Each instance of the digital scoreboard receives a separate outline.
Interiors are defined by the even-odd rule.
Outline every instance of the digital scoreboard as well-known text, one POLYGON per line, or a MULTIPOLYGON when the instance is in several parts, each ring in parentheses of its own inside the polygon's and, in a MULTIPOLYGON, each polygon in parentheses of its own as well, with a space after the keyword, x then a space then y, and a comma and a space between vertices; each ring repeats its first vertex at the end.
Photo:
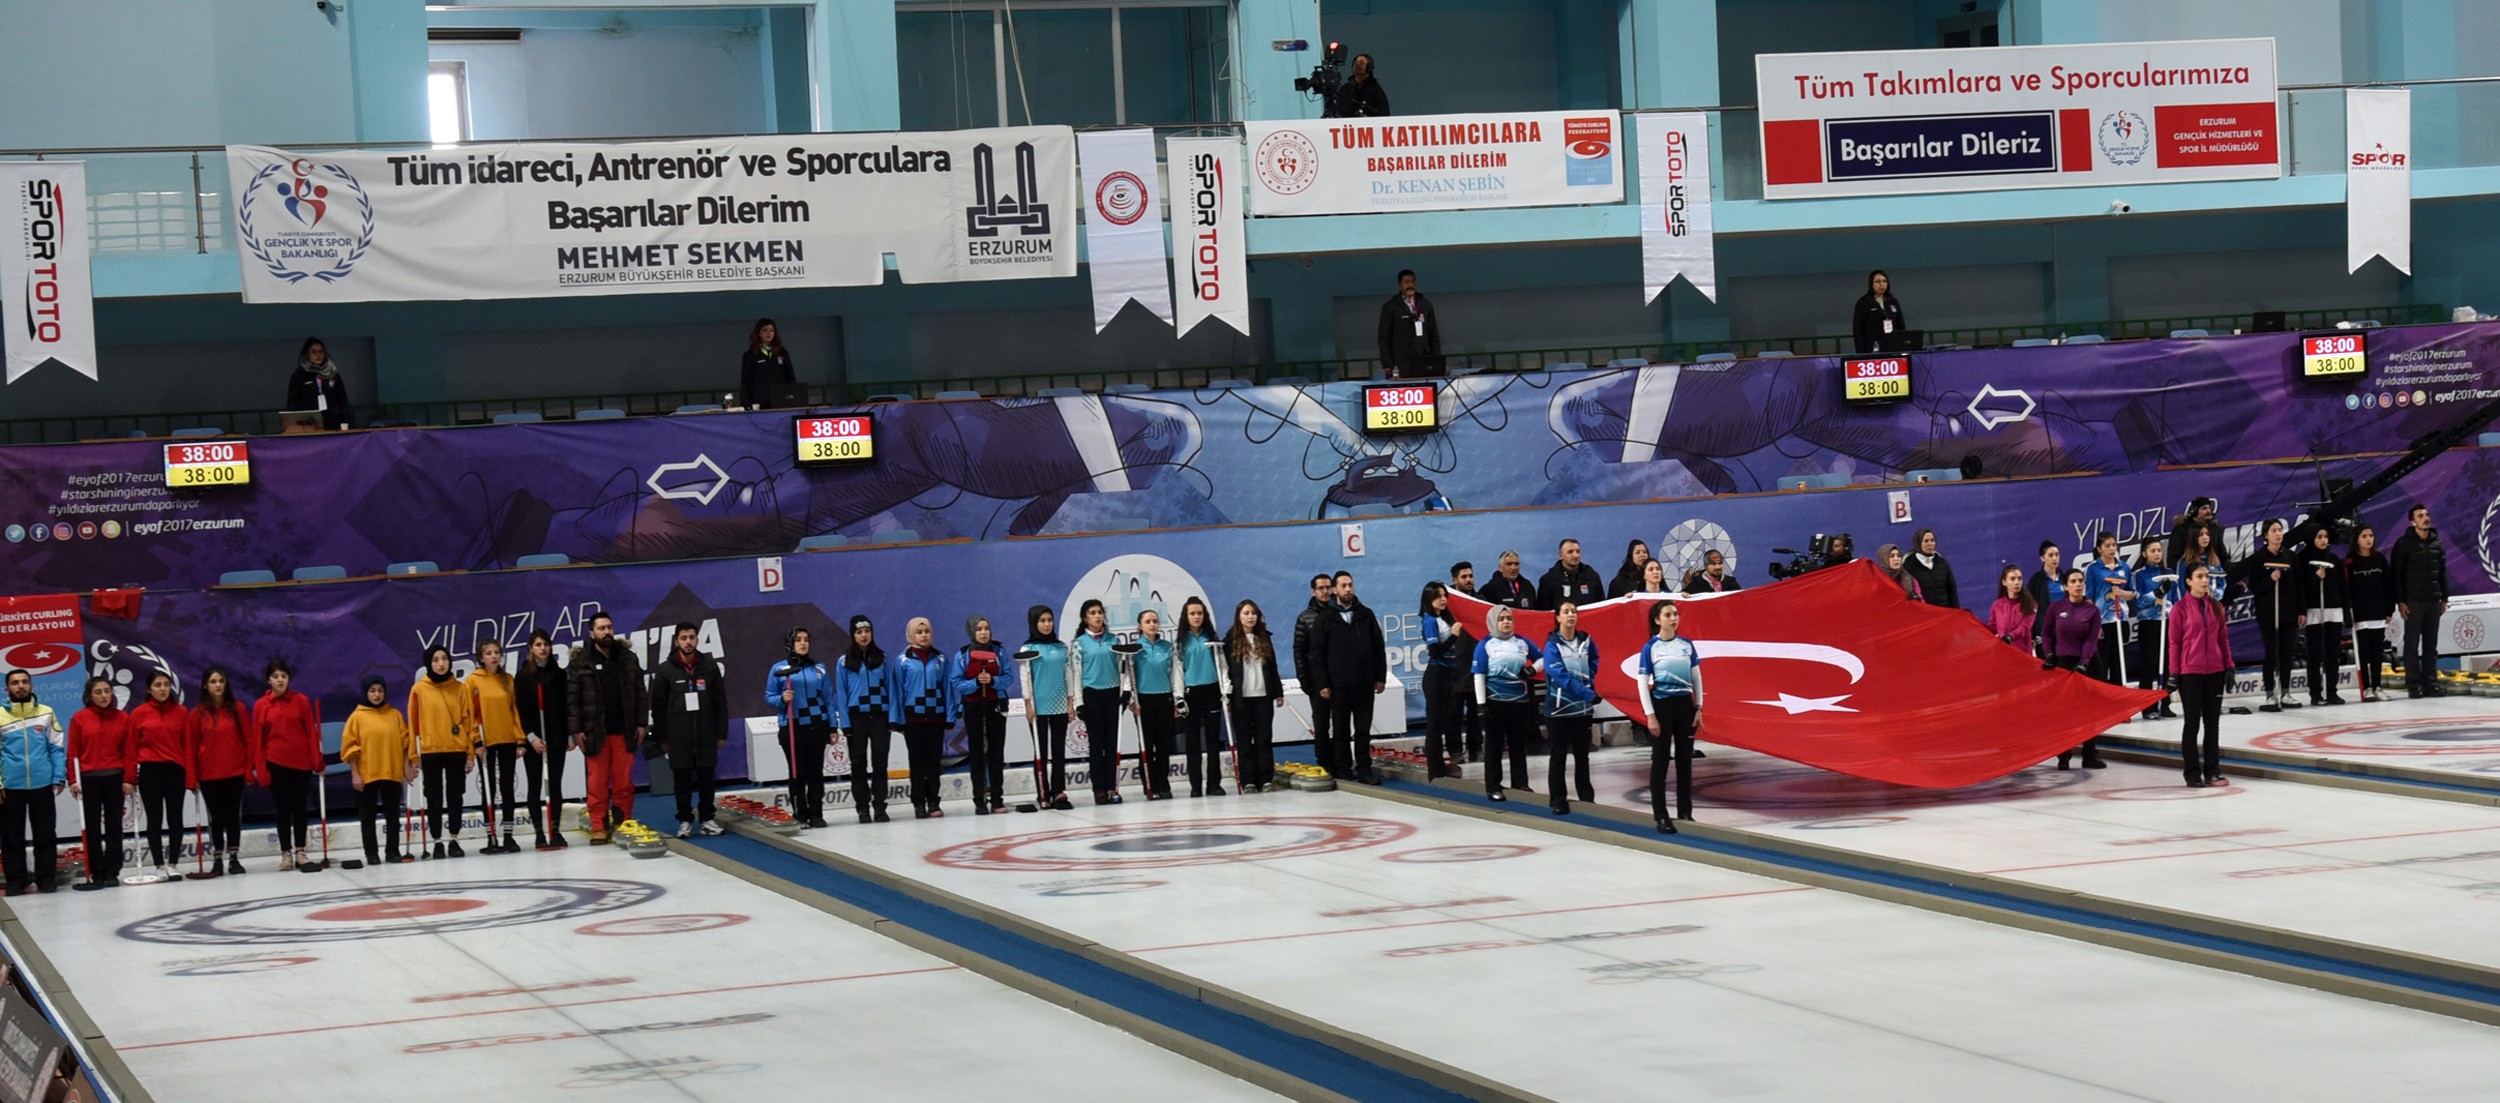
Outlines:
POLYGON ((251 483, 248 442, 237 440, 165 444, 163 448, 165 485, 170 489, 202 489, 246 486, 251 483))
POLYGON ((2327 335, 2305 336, 2301 338, 2301 373, 2305 379, 2336 379, 2358 377, 2366 373, 2366 331, 2349 331, 2327 335))
POLYGON ((794 455, 797 463, 807 466, 827 466, 869 464, 875 461, 874 414, 853 413, 836 416, 802 416, 794 420, 794 455))
POLYGON ((1842 361, 1843 403, 1853 405, 1891 403, 1909 400, 1912 390, 1912 359, 1907 355, 1848 358, 1842 361))
POLYGON ((1428 434, 1440 430, 1437 386, 1430 382, 1367 384, 1363 390, 1364 411, 1363 428, 1366 433, 1377 435, 1428 434))

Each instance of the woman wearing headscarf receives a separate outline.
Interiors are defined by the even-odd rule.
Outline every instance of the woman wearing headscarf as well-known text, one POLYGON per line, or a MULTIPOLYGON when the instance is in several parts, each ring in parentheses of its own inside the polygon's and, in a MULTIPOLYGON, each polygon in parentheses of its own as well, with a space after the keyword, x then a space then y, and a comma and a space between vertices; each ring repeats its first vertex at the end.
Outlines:
POLYGON ((906 647, 892 664, 896 719, 903 729, 910 779, 909 793, 916 819, 943 817, 939 796, 945 737, 957 717, 950 674, 951 658, 935 647, 933 624, 925 617, 913 617, 906 623, 906 647))
POLYGON ((1903 569, 1917 585, 1919 594, 1926 603, 1947 608, 1961 608, 1957 585, 1951 566, 1937 551, 1937 539, 1934 530, 1921 528, 1914 535, 1910 551, 1903 563, 1903 569))
POLYGON ((407 724, 417 743, 427 804, 425 820, 435 859, 465 856, 458 840, 465 797, 465 778, 477 740, 472 699, 465 686, 453 676, 449 651, 438 645, 426 650, 423 672, 412 685, 406 701, 407 724))
POLYGON ((834 689, 836 723, 845 732, 855 810, 861 822, 887 822, 886 799, 888 786, 891 730, 899 703, 888 657, 875 642, 872 622, 865 615, 856 615, 849 622, 851 644, 835 666, 834 689))
POLYGON ((1071 810, 1074 806, 1066 795, 1066 745, 1072 711, 1078 696, 1077 674, 1070 647, 1055 636, 1055 615, 1047 605, 1033 605, 1027 610, 1028 637, 1018 655, 1032 654, 1024 669, 1025 705, 1035 733, 1036 804, 1058 810, 1071 810))
POLYGON ((823 818, 825 754, 836 719, 832 672, 812 655, 812 636, 805 627, 794 627, 785 634, 785 659, 773 667, 767 676, 766 703, 780 719, 780 743, 789 765, 788 797, 790 814, 806 828, 827 827, 823 818))
POLYGON ((1884 544, 1877 549, 1875 561, 1884 575, 1900 587, 1911 601, 1924 601, 1923 595, 1917 581, 1904 568, 1904 557, 1898 545, 1884 544))
POLYGON ((1536 724, 1536 702, 1528 681, 1539 663, 1539 651, 1515 633, 1512 609, 1497 605, 1487 615, 1487 637, 1476 646, 1472 667, 1475 698, 1486 714, 1485 781, 1488 800, 1506 801, 1502 773, 1503 751, 1507 750, 1512 776, 1522 791, 1530 791, 1526 769, 1527 744, 1536 724))

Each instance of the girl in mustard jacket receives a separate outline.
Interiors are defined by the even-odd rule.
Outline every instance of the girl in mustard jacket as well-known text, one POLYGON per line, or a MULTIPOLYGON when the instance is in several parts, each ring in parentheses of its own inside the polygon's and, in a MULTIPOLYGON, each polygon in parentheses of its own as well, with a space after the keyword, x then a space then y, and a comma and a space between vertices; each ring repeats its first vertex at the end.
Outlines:
POLYGON ((376 817, 382 817, 388 836, 388 861, 395 863, 414 861, 400 850, 400 824, 405 784, 413 769, 416 755, 409 731, 401 713, 388 705, 384 679, 371 675, 364 680, 362 704, 350 717, 342 730, 341 761, 351 769, 351 786, 356 792, 366 863, 379 865, 384 859, 377 845, 376 817))
POLYGON ((465 679, 485 756, 481 781, 482 803, 487 809, 489 834, 484 854, 513 853, 520 849, 512 835, 516 809, 515 780, 524 737, 512 675, 505 673, 501 643, 490 639, 478 644, 479 666, 465 679), (494 833, 499 826, 501 834, 499 842, 494 833))
POLYGON ((427 649, 423 673, 413 684, 407 699, 407 723, 417 743, 427 804, 425 820, 434 858, 465 856, 457 839, 465 796, 465 777, 477 739, 474 709, 467 687, 453 677, 448 650, 437 646, 427 649))

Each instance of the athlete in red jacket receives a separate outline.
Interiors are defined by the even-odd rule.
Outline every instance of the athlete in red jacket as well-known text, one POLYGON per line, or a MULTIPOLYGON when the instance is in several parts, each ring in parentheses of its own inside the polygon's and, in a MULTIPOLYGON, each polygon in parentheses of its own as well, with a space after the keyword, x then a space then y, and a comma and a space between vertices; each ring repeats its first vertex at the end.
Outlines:
POLYGON ((263 670, 269 691, 254 704, 253 719, 265 767, 262 776, 273 797, 282 870, 308 861, 308 818, 305 805, 325 766, 318 701, 291 689, 292 669, 284 659, 272 659, 263 670))

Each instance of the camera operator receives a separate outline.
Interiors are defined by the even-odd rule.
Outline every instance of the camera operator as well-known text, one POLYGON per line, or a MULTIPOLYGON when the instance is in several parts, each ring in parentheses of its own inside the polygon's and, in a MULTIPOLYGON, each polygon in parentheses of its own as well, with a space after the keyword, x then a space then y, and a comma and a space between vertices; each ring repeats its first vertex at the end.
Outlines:
POLYGON ((1353 58, 1351 75, 1338 88, 1332 113, 1336 117, 1386 117, 1392 113, 1386 92, 1375 77, 1371 54, 1358 54, 1353 58))

